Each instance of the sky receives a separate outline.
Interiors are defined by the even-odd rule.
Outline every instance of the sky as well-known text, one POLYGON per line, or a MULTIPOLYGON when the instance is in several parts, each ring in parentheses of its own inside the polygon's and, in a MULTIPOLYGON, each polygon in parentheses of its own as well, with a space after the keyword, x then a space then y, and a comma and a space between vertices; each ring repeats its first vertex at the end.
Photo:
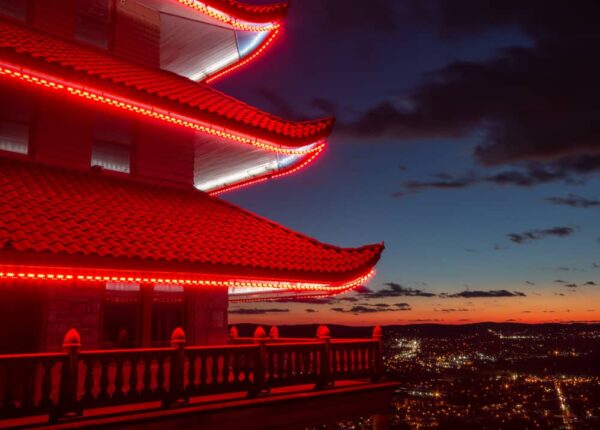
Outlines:
POLYGON ((287 119, 312 119, 332 114, 338 118, 327 153, 313 165, 295 175, 222 195, 222 198, 324 242, 349 248, 384 241, 386 248, 377 268, 377 276, 360 292, 327 300, 230 306, 230 322, 258 322, 266 324, 331 323, 354 325, 427 323, 599 321, 600 315, 600 58, 599 4, 595 1, 501 0, 377 0, 350 2, 346 0, 298 0, 293 2, 282 37, 258 60, 214 85, 220 90, 287 119))

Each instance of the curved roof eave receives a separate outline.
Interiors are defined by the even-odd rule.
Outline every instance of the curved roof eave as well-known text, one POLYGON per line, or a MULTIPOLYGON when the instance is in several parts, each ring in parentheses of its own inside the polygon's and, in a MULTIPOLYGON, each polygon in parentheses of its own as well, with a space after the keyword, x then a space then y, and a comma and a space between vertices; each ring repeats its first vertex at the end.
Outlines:
MULTIPOLYGON (((201 3, 220 11, 228 14, 235 18, 253 23, 264 23, 283 20, 286 16, 290 5, 289 1, 282 1, 277 3, 257 5, 250 4, 235 0, 202 0, 201 3)), ((180 0, 181 3, 194 3, 194 0, 180 0)))
MULTIPOLYGON (((169 111, 176 105, 175 112, 192 117, 218 127, 222 127, 285 147, 298 148, 328 136, 331 132, 334 122, 333 117, 301 122, 285 120, 260 110, 203 84, 197 83, 170 72, 148 68, 119 58, 97 49, 65 40, 4 20, 0 20, 1 33, 0 46, 10 61, 18 61, 16 66, 34 65, 36 70, 41 67, 43 73, 53 73, 84 81, 86 87, 96 90, 96 97, 105 95, 107 85, 121 93, 125 90, 134 95, 139 105, 153 106, 157 101, 169 111)), ((165 118, 176 126, 186 122, 177 119, 165 118)), ((253 140, 233 136, 231 140, 242 142, 253 140)), ((269 145, 261 144, 264 149, 270 150, 269 145)), ((165 115, 155 115, 160 120, 165 115)), ((294 153, 293 149, 289 151, 273 151, 294 153)), ((226 133, 222 133, 225 138, 231 137, 226 133)), ((138 114, 138 110, 127 108, 138 114)))

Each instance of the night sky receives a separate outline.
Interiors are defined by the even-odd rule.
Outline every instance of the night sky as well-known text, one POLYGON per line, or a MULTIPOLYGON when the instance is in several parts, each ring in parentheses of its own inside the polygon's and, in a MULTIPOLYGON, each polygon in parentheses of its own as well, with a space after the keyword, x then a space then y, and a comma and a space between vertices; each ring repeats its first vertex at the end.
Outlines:
POLYGON ((267 303, 231 307, 230 320, 272 324, 315 322, 352 324, 437 322, 518 321, 600 321, 600 155, 600 3, 596 1, 510 0, 295 0, 282 36, 264 56, 248 67, 217 83, 216 87, 251 104, 289 119, 307 119, 335 113, 338 120, 327 153, 311 167, 296 175, 223 195, 225 199, 322 241, 341 246, 354 246, 385 241, 386 249, 365 294, 304 303, 267 303))

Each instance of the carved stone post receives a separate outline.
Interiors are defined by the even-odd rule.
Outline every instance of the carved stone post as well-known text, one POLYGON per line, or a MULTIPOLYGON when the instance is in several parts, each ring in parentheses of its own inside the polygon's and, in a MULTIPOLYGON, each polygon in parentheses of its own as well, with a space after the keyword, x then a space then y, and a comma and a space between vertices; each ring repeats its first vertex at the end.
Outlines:
POLYGON ((262 326, 258 326, 254 333, 254 343, 258 345, 257 352, 255 356, 253 374, 253 385, 249 388, 248 397, 255 397, 265 390, 266 390, 266 365, 267 359, 266 344, 267 338, 266 333, 262 326))
POLYGON ((317 382, 314 389, 322 389, 333 386, 334 382, 332 378, 330 369, 331 365, 330 355, 331 353, 331 336, 329 328, 324 325, 318 327, 316 335, 317 339, 323 344, 320 351, 320 357, 319 374, 317 377, 317 382))
POLYGON ((230 329, 229 334, 229 342, 230 344, 234 344, 236 343, 239 336, 239 334, 238 330, 236 326, 232 326, 230 329))
POLYGON ((279 332, 277 327, 276 326, 272 326, 269 332, 269 337, 271 340, 280 338, 279 337, 279 332))
POLYGON ((81 339, 77 330, 72 328, 65 335, 62 346, 64 351, 67 355, 66 360, 62 363, 59 391, 58 402, 51 411, 49 417, 50 423, 56 423, 58 419, 68 415, 81 416, 83 412, 81 404, 77 398, 79 363, 78 357, 81 346, 81 339))
POLYGON ((187 403, 189 398, 184 389, 185 348, 186 342, 186 336, 184 331, 181 327, 177 327, 173 332, 171 338, 171 345, 174 350, 171 358, 170 369, 169 388, 163 400, 162 407, 166 409, 173 403, 178 402, 187 403))
POLYGON ((374 348, 374 355, 371 361, 372 367, 372 382, 376 383, 380 381, 383 373, 383 341, 382 343, 383 333, 381 326, 375 326, 373 330, 372 337, 376 342, 374 348))

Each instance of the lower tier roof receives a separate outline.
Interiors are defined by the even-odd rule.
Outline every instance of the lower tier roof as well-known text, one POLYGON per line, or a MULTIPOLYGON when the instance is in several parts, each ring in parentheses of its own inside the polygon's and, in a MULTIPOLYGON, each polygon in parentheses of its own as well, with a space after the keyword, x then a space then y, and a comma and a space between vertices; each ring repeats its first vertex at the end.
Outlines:
MULTIPOLYGON (((346 287, 369 273, 378 260, 383 249, 382 243, 358 248, 342 248, 322 243, 190 187, 174 188, 123 179, 98 172, 81 172, 48 166, 28 161, 0 157, 0 272, 7 275, 6 267, 43 267, 43 271, 33 272, 29 276, 52 277, 67 273, 84 274, 88 279, 117 280, 108 274, 146 278, 159 276, 161 282, 196 279, 201 284, 211 276, 221 279, 265 280, 267 288, 293 288, 289 283, 306 283, 326 289, 346 287)), ((247 287, 252 285, 229 283, 228 287, 247 287)))

